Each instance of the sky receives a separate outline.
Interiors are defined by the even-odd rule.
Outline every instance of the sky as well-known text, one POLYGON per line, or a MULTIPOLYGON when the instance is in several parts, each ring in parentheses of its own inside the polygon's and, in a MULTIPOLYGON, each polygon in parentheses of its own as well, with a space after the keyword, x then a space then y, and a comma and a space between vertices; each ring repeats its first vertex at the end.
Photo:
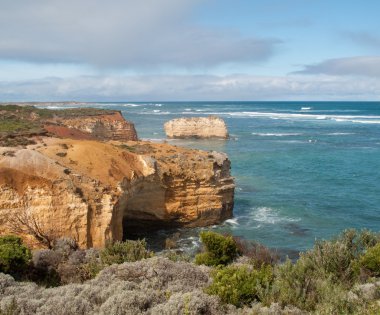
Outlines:
POLYGON ((316 100, 325 101, 380 101, 380 0, 172 0, 0 0, 0 102, 17 101, 200 101, 278 100, 291 101, 316 100))

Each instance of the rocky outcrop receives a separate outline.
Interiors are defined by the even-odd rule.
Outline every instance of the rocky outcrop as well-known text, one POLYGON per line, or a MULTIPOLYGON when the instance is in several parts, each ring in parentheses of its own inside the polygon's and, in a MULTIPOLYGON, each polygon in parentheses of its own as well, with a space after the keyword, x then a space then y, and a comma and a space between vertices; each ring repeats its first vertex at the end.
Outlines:
POLYGON ((136 141, 138 137, 133 123, 126 121, 123 117, 120 112, 113 112, 115 113, 101 115, 97 115, 78 118, 66 118, 61 120, 61 123, 69 128, 77 130, 91 135, 96 139, 107 140, 111 140, 130 141, 128 140, 136 141))
MULTIPOLYGON (((128 229, 139 225, 202 226, 218 223, 232 216, 234 191, 234 181, 230 174, 230 162, 225 154, 186 149, 163 144, 154 144, 146 142, 123 142, 115 141, 106 143, 97 141, 50 138, 44 137, 35 145, 31 145, 25 148, 0 148, 0 233, 9 233, 12 227, 8 224, 16 214, 25 214, 29 218, 36 220, 41 229, 59 236, 69 236, 75 238, 82 248, 102 247, 107 240, 122 240, 128 229)), ((22 235, 27 241, 32 242, 32 238, 27 235, 22 235)))
POLYGON ((166 135, 170 138, 224 138, 224 139, 228 138, 228 133, 227 128, 225 122, 221 118, 213 116, 207 117, 202 117, 180 118, 171 120, 165 123, 164 127, 166 135))

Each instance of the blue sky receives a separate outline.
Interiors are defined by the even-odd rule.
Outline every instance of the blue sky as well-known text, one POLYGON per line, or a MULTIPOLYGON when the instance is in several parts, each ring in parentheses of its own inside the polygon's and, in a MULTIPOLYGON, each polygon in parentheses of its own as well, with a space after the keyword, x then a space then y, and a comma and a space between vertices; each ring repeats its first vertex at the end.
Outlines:
POLYGON ((326 0, 131 0, 68 0, 64 1, 52 0, 3 0, 0 6, 0 101, 101 100, 119 101, 158 100, 380 100, 380 1, 326 0))

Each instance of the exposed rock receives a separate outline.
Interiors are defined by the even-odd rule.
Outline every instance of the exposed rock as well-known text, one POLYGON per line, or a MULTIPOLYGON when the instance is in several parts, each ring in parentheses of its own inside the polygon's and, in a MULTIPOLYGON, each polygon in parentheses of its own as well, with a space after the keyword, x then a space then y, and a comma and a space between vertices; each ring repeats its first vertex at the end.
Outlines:
MULTIPOLYGON (((6 221, 16 213, 26 212, 37 219, 42 228, 53 229, 58 236, 67 236, 75 238, 82 247, 102 247, 107 240, 122 240, 124 231, 140 222, 144 225, 157 225, 202 226, 218 223, 232 216, 234 189, 234 181, 230 174, 230 162, 225 154, 206 152, 175 147, 165 144, 156 144, 145 142, 118 142, 106 143, 94 141, 50 138, 45 138, 38 144, 24 148, 14 148, 11 154, 7 154, 8 148, 0 148, 0 233, 10 232, 6 221)), ((22 235, 30 244, 31 238, 26 235, 22 235)))
POLYGON ((349 292, 352 294, 352 293, 363 298, 365 300, 372 300, 379 299, 380 297, 380 282, 375 282, 377 283, 368 283, 360 285, 358 285, 354 288, 353 292, 349 292))
POLYGON ((228 138, 228 133, 227 128, 225 122, 221 118, 213 116, 207 117, 202 117, 180 118, 171 120, 165 123, 164 127, 166 134, 169 138, 224 138, 224 139, 228 138))
POLYGON ((75 118, 63 119, 62 122, 65 126, 81 131, 85 133, 90 134, 95 138, 104 140, 137 141, 137 134, 133 123, 126 121, 123 117, 120 112, 115 112, 110 114, 98 115, 83 117, 80 119, 75 118))

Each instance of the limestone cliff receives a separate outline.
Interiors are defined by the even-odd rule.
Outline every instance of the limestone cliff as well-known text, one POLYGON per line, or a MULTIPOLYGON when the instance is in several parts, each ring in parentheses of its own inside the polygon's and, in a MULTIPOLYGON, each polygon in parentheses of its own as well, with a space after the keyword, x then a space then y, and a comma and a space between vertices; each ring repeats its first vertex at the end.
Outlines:
POLYGON ((170 138, 224 138, 224 139, 228 138, 228 133, 227 128, 225 122, 221 118, 213 116, 207 117, 200 117, 180 118, 171 120, 165 123, 164 127, 166 135, 170 138))
MULTIPOLYGON (((187 226, 201 226, 218 223, 232 216, 234 189, 234 181, 230 174, 230 162, 225 154, 186 149, 168 145, 134 141, 124 142, 115 141, 106 143, 90 140, 78 140, 41 137, 36 144, 25 147, 0 148, 0 233, 8 233, 10 228, 7 223, 16 213, 26 213, 36 219, 40 227, 53 232, 60 236, 71 236, 78 240, 81 247, 102 247, 107 240, 121 240, 126 230, 136 223, 187 226)), ((89 119, 82 125, 88 125, 89 130, 75 123, 65 122, 82 132, 89 134, 98 128, 96 119, 89 119)), ((30 243, 30 237, 23 235, 30 243)))
POLYGON ((120 112, 113 112, 115 113, 108 114, 98 115, 83 117, 81 119, 73 118, 67 118, 60 120, 64 126, 74 129, 78 130, 91 135, 95 138, 105 140, 117 140, 126 141, 130 140, 135 141, 137 140, 137 134, 133 123, 126 121, 123 117, 120 112))

